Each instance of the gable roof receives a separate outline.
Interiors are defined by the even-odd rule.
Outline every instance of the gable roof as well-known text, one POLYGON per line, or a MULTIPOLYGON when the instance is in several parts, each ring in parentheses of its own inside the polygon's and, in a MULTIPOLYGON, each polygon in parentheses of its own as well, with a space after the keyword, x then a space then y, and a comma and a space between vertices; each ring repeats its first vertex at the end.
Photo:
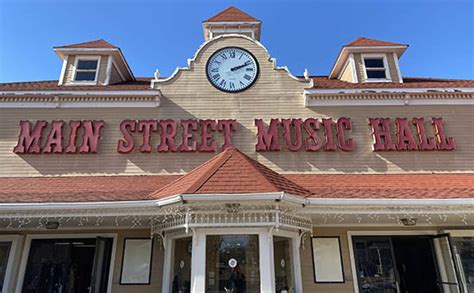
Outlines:
POLYGON ((285 192, 294 195, 309 196, 311 192, 249 157, 235 148, 229 148, 194 169, 187 174, 172 182, 150 195, 155 199, 181 194, 223 194, 248 193, 285 192))
POLYGON ((111 44, 103 39, 100 39, 98 40, 91 41, 79 43, 67 45, 53 47, 56 48, 60 49, 63 48, 119 48, 111 44))
POLYGON ((363 37, 360 37, 345 45, 344 47, 356 47, 375 46, 407 46, 409 45, 399 43, 389 42, 363 37))
POLYGON ((259 22, 261 21, 240 10, 233 6, 231 6, 206 20, 203 22, 259 22))

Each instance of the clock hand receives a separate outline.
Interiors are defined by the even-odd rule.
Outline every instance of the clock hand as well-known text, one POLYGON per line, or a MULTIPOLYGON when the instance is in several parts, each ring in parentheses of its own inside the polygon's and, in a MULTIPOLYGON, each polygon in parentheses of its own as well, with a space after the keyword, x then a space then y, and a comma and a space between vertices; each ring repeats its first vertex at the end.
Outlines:
POLYGON ((245 62, 244 64, 237 66, 234 67, 229 70, 234 71, 249 65, 252 63, 249 61, 245 62))

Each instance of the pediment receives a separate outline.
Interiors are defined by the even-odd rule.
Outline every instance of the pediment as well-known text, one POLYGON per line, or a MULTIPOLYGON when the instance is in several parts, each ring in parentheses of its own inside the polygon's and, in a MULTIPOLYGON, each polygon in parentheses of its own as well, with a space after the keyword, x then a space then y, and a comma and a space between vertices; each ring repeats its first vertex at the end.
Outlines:
POLYGON ((206 74, 206 65, 209 58, 217 51, 223 48, 230 47, 236 47, 244 49, 248 51, 254 56, 258 63, 260 72, 258 77, 254 84, 248 89, 238 94, 251 93, 261 93, 264 91, 271 91, 274 86, 279 88, 274 90, 280 90, 283 85, 288 92, 295 92, 302 93, 304 89, 312 87, 312 79, 299 78, 290 73, 287 67, 278 67, 275 59, 271 57, 267 50, 260 42, 243 35, 232 34, 216 37, 202 44, 195 54, 193 58, 188 59, 188 66, 177 68, 171 76, 167 78, 156 78, 151 81, 152 88, 162 90, 165 96, 167 91, 172 92, 181 91, 185 88, 195 93, 206 94, 227 94, 213 87, 209 81, 206 74))

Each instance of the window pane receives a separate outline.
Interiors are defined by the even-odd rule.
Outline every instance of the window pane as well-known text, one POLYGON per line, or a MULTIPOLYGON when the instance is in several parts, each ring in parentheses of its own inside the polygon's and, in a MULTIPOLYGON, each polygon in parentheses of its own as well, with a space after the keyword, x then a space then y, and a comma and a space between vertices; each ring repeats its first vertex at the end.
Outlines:
POLYGON ((353 237, 354 249, 359 287, 359 291, 365 293, 396 293, 397 289, 395 275, 395 268, 393 258, 393 253, 390 241, 388 238, 353 237))
POLYGON ((258 235, 209 235, 206 238, 206 292, 211 293, 231 292, 234 293, 260 293, 259 248, 258 235))
POLYGON ((5 276, 8 263, 9 253, 10 255, 11 242, 0 242, 0 292, 3 285, 5 276))
POLYGON ((274 259, 275 281, 276 292, 295 292, 294 278, 293 273, 293 263, 291 251, 291 239, 281 237, 273 236, 274 254, 274 259))
POLYGON ((174 240, 174 247, 172 285, 171 293, 189 293, 191 285, 191 270, 192 248, 192 237, 187 237, 174 240))
POLYGON ((386 78, 385 71, 386 70, 367 70, 367 76, 369 79, 372 78, 386 78))
POLYGON ((76 76, 75 80, 78 81, 94 81, 95 79, 96 72, 76 72, 76 76))
POLYGON ((79 63, 78 64, 77 69, 89 70, 93 70, 97 69, 97 65, 98 61, 96 60, 81 60, 77 62, 79 63))
POLYGON ((383 58, 365 58, 364 60, 366 68, 384 68, 383 58))
POLYGON ((453 242, 454 246, 455 256, 461 264, 460 268, 462 281, 465 286, 466 292, 474 292, 474 237, 459 237, 453 238, 453 242))

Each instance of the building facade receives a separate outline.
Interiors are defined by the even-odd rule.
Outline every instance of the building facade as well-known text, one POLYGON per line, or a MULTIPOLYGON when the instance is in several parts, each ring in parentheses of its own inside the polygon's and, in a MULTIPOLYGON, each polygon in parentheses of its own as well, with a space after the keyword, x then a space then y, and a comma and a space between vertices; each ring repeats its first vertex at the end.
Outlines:
POLYGON ((184 68, 178 68, 170 77, 162 77, 157 70, 152 78, 135 78, 120 48, 100 40, 53 48, 63 64, 58 81, 0 83, 0 279, 3 292, 305 292, 474 292, 474 119, 474 81, 404 77, 399 62, 409 45, 364 38, 359 38, 342 47, 329 76, 293 75, 284 67, 279 67, 260 41, 261 21, 232 6, 203 22, 204 41, 184 68))

